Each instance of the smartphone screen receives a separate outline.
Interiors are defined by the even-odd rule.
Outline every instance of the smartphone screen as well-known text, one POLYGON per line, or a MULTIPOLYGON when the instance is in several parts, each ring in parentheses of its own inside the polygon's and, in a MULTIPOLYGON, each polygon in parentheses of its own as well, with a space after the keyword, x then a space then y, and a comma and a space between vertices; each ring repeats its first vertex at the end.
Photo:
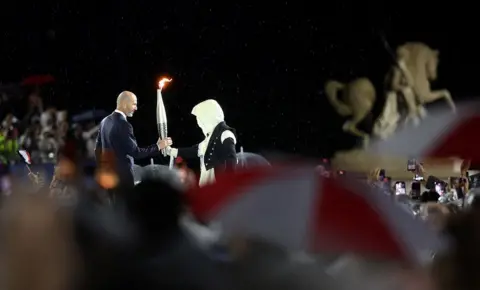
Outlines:
POLYGON ((395 187, 396 195, 406 194, 406 187, 405 182, 399 181, 395 183, 395 187))
POLYGON ((407 166, 407 171, 416 171, 417 167, 417 164, 416 159, 410 159, 409 161, 408 159, 407 166))
POLYGON ((411 193, 412 197, 416 198, 420 196, 421 192, 421 184, 418 182, 412 182, 411 189, 411 193))

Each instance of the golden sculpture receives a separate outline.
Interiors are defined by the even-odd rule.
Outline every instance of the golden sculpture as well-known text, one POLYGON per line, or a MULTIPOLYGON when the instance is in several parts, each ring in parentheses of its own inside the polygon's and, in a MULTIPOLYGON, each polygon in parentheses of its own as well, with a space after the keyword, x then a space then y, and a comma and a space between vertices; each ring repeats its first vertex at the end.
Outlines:
MULTIPOLYGON (((444 98, 448 104, 455 112, 455 105, 448 90, 431 91, 430 82, 437 78, 437 72, 439 52, 422 43, 411 42, 398 47, 396 52, 397 56, 397 63, 392 69, 387 76, 386 84, 389 89, 386 93, 386 102, 381 114, 375 122, 373 129, 373 135, 382 138, 386 138, 395 132, 398 123, 401 117, 397 106, 399 97, 404 97, 407 107, 406 123, 412 121, 416 126, 420 119, 426 116, 426 111, 422 105, 444 98)), ((325 85, 325 91, 327 98, 338 114, 344 117, 352 116, 343 126, 344 131, 363 138, 364 145, 368 144, 369 135, 356 127, 371 112, 376 98, 376 91, 371 81, 367 78, 358 78, 346 84, 331 80, 327 81, 325 85), (338 96, 342 91, 342 99, 338 96)))
POLYGON ((410 42, 399 47, 399 49, 408 52, 408 56, 405 61, 407 70, 409 71, 412 76, 414 82, 413 85, 413 89, 420 106, 417 107, 419 114, 424 115, 425 112, 422 105, 428 103, 430 103, 443 98, 455 113, 456 107, 449 91, 445 89, 441 90, 431 91, 430 82, 436 80, 437 76, 437 71, 439 60, 439 50, 434 50, 422 43, 410 42))
POLYGON ((357 126, 371 111, 376 99, 376 91, 371 81, 367 78, 358 78, 346 84, 331 80, 326 82, 325 87, 325 91, 327 98, 338 114, 344 117, 352 116, 351 118, 344 123, 343 130, 361 138, 362 137, 367 143, 369 135, 365 132, 358 129, 357 126), (342 93, 342 98, 339 98, 339 93, 342 93))
POLYGON ((396 52, 397 58, 397 65, 393 67, 387 78, 387 86, 392 90, 387 92, 385 105, 382 113, 376 121, 373 130, 373 134, 378 137, 385 139, 395 132, 400 116, 397 106, 399 98, 403 97, 407 106, 407 114, 405 120, 405 124, 412 120, 414 125, 419 125, 420 119, 425 118, 427 113, 423 105, 428 103, 444 98, 455 113, 455 105, 448 90, 444 90, 432 91, 429 83, 437 78, 437 72, 439 52, 422 43, 417 43, 411 42, 398 47, 396 52))
MULTIPOLYGON (((398 111, 398 102, 399 98, 405 99, 407 112, 403 121, 407 123, 412 122, 416 124, 427 114, 422 105, 444 98, 452 109, 456 109, 448 90, 430 91, 430 81, 436 80, 439 52, 421 43, 407 43, 398 47, 396 51, 397 63, 392 68, 386 78, 386 102, 380 115, 375 122, 373 128, 373 135, 382 138, 387 138, 394 133, 402 117, 398 111)), ((344 131, 364 139, 364 145, 368 144, 368 134, 359 130, 356 126, 372 111, 376 96, 375 88, 368 78, 359 78, 345 84, 332 80, 328 81, 325 85, 325 92, 329 101, 340 116, 350 118, 343 127, 344 131)), ((385 156, 378 156, 367 152, 360 147, 349 151, 337 152, 332 160, 332 166, 335 168, 359 173, 363 172, 373 180, 380 168, 385 169, 389 175, 398 180, 406 180, 411 178, 413 173, 406 171, 407 157, 385 156)), ((460 172, 459 160, 453 159, 443 159, 441 160, 422 160, 429 174, 442 178, 450 176, 457 176, 460 172)))

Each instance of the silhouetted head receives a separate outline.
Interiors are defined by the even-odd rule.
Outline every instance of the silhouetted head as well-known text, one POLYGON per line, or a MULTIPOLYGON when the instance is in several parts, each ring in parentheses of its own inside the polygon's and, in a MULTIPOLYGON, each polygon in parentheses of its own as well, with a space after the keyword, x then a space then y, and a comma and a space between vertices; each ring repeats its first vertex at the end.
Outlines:
POLYGON ((168 167, 162 168, 150 168, 147 166, 144 170, 142 176, 141 181, 127 197, 127 208, 133 220, 144 234, 151 235, 161 234, 178 228, 178 220, 183 210, 184 204, 181 185, 176 174, 169 171, 168 167))
POLYGON ((452 215, 447 224, 445 231, 446 236, 451 240, 450 248, 447 252, 439 254, 435 259, 433 267, 434 272, 433 275, 438 284, 438 289, 442 290, 461 289, 480 289, 480 281, 476 266, 480 257, 479 245, 480 241, 480 212, 478 208, 473 208, 464 210, 456 215, 452 215))
POLYGON ((136 95, 131 92, 127 91, 122 91, 117 98, 117 107, 116 109, 124 113, 128 117, 132 117, 134 113, 137 109, 137 99, 136 95))
POLYGON ((467 196, 464 200, 464 207, 467 208, 472 208, 480 211, 480 189, 478 188, 474 188, 469 191, 467 196))

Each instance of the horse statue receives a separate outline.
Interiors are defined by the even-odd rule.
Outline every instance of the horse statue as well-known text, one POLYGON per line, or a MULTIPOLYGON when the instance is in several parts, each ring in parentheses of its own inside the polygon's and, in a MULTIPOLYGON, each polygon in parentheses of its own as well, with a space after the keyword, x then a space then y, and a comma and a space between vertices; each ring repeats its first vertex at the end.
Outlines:
POLYGON ((376 136, 384 139, 393 134, 397 128, 397 124, 401 117, 397 106, 402 97, 407 109, 405 119, 405 123, 412 121, 415 126, 419 124, 421 119, 425 118, 427 114, 424 105, 442 98, 446 99, 447 103, 455 113, 455 105, 448 90, 444 90, 432 91, 430 87, 430 81, 435 80, 437 76, 438 58, 439 52, 422 43, 417 43, 411 42, 398 47, 396 52, 397 62, 388 75, 386 81, 387 90, 385 106, 381 114, 374 124, 373 133, 376 136))
POLYGON ((364 120, 367 115, 371 112, 376 99, 376 91, 371 81, 367 78, 359 78, 347 83, 347 84, 332 80, 326 82, 325 87, 325 93, 331 105, 332 105, 340 116, 345 117, 352 117, 343 124, 343 131, 364 139, 365 146, 368 143, 369 135, 365 132, 358 129, 358 124, 364 120), (339 93, 343 94, 341 98, 339 98, 339 93))
MULTIPOLYGON (((455 112, 455 105, 448 90, 431 91, 430 82, 437 78, 437 72, 439 52, 422 43, 411 42, 398 47, 396 52, 397 62, 387 76, 386 84, 387 88, 386 95, 386 102, 381 114, 374 124, 373 135, 385 139, 396 131, 398 122, 401 118, 398 108, 399 95, 403 96, 407 109, 405 124, 412 120, 415 125, 419 124, 419 120, 427 115, 423 105, 443 98, 455 112)), ((367 78, 358 78, 346 84, 333 80, 326 81, 325 92, 330 103, 341 117, 352 117, 343 124, 343 131, 362 138, 365 147, 368 143, 369 135, 357 128, 358 124, 364 120, 367 115, 371 113, 376 97, 376 91, 372 82, 367 78)))
POLYGON ((456 107, 449 91, 445 89, 432 91, 431 89, 430 82, 437 80, 437 71, 439 60, 439 51, 432 49, 428 46, 422 43, 414 42, 409 42, 397 48, 408 53, 405 63, 407 69, 410 73, 413 79, 413 89, 419 106, 417 108, 419 114, 424 116, 427 113, 422 105, 433 102, 443 98, 452 110, 454 112, 456 111, 456 107))

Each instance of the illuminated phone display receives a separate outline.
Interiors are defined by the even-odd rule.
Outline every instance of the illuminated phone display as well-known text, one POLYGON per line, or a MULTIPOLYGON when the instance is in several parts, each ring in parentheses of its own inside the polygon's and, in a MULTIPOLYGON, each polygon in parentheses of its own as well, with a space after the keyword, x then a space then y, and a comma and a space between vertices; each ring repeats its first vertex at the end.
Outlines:
POLYGON ((406 194, 406 187, 405 182, 400 182, 402 181, 395 183, 395 187, 396 195, 405 194, 406 194))
POLYGON ((407 171, 416 171, 417 167, 417 164, 416 159, 410 159, 409 161, 408 159, 407 167, 407 171))

